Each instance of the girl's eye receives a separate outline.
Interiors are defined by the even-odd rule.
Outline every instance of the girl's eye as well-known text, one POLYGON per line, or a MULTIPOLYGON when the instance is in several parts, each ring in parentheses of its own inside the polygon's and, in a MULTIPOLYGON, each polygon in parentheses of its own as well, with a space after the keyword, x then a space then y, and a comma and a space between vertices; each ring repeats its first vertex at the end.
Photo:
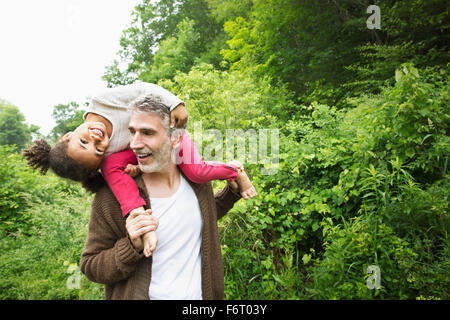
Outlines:
POLYGON ((87 141, 83 139, 80 139, 80 142, 83 144, 87 144, 87 141))

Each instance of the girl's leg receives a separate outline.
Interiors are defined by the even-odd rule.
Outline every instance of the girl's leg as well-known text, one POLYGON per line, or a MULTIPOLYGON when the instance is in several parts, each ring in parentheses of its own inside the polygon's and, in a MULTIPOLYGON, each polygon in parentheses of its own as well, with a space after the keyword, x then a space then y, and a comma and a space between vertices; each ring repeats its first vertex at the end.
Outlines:
POLYGON ((220 162, 208 161, 203 161, 201 157, 195 148, 195 146, 188 132, 186 130, 185 133, 182 137, 181 146, 179 153, 179 157, 181 161, 179 164, 180 168, 188 179, 196 183, 203 183, 215 180, 222 180, 229 179, 238 183, 241 194, 247 201, 248 197, 252 198, 256 195, 256 191, 250 180, 244 170, 242 164, 236 161, 226 164, 220 162))
POLYGON ((205 183, 214 180, 220 180, 231 179, 233 182, 238 176, 238 170, 234 166, 214 161, 203 161, 200 155, 197 151, 193 142, 188 132, 186 130, 185 133, 182 137, 179 155, 180 161, 179 166, 188 179, 196 183, 205 183))

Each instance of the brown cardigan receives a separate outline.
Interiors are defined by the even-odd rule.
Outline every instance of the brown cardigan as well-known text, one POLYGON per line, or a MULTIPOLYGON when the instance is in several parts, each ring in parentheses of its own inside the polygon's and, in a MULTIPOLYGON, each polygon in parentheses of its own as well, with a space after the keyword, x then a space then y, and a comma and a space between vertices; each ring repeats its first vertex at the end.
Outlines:
MULTIPOLYGON (((151 278, 152 258, 145 258, 142 253, 135 250, 128 236, 119 203, 106 185, 96 195, 91 206, 91 212, 86 243, 81 258, 80 264, 81 270, 86 276, 91 281, 105 284, 105 299, 149 299, 148 290, 151 278)), ((217 220, 225 215, 241 197, 232 191, 227 184, 225 188, 214 195, 210 183, 196 184, 188 180, 197 197, 201 211, 203 221, 201 250, 202 260, 202 294, 204 300, 217 299, 223 299, 224 289, 224 280, 223 265, 217 227, 217 220)), ((147 203, 146 208, 150 208, 149 197, 142 177, 138 176, 136 180, 141 196, 147 203)))

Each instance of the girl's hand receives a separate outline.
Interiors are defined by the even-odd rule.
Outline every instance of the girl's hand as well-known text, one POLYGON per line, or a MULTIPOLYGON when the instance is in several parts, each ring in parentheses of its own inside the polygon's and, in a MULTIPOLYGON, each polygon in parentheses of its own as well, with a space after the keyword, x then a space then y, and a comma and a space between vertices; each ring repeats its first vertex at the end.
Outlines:
POLYGON ((149 232, 145 234, 142 236, 143 246, 144 247, 143 252, 145 256, 147 258, 151 256, 156 247, 158 240, 157 236, 155 231, 151 232, 149 232))
POLYGON ((174 128, 175 126, 176 120, 177 122, 177 126, 178 128, 182 128, 186 123, 188 119, 188 114, 184 105, 180 103, 180 104, 171 111, 170 116, 170 128, 174 128))

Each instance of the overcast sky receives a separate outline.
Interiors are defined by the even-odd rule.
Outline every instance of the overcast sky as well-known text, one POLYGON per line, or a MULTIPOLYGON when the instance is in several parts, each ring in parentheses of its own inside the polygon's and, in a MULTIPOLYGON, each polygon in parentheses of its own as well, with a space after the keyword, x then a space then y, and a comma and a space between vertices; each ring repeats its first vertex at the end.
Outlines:
POLYGON ((25 116, 27 123, 40 126, 42 134, 48 134, 54 125, 51 115, 54 105, 75 101, 81 103, 98 90, 106 87, 106 83, 101 78, 105 71, 105 67, 111 64, 119 48, 119 40, 123 30, 130 25, 132 9, 140 0, 0 0, 0 98, 8 101, 17 106, 25 116))

